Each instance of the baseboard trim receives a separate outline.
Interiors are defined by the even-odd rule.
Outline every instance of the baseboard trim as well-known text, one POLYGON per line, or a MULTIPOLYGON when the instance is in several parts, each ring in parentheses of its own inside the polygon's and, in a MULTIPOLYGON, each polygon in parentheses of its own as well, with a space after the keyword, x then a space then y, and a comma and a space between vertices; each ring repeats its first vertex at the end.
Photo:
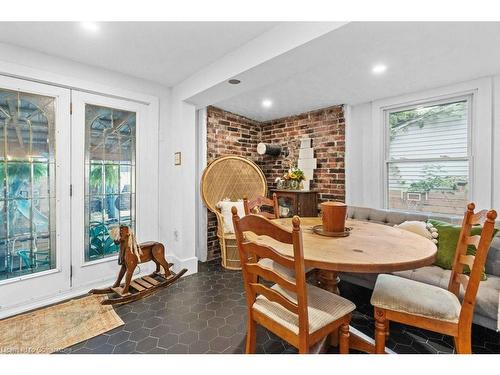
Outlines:
POLYGON ((184 268, 188 270, 185 275, 186 276, 192 274, 194 274, 198 272, 198 258, 196 257, 192 257, 183 259, 179 258, 175 255, 172 254, 168 256, 170 262, 174 263, 174 264, 173 268, 174 272, 178 272, 184 268))

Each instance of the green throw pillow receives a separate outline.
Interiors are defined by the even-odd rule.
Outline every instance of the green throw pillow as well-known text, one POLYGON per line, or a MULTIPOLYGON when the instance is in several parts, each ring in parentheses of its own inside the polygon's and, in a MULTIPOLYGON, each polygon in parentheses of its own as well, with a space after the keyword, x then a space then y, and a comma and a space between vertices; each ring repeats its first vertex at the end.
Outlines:
MULTIPOLYGON (((461 226, 452 225, 452 224, 432 219, 427 221, 432 224, 438 231, 438 248, 436 260, 434 264, 446 269, 451 270, 453 266, 454 259, 457 245, 461 229, 461 226)), ((480 235, 482 230, 482 226, 474 226, 471 230, 471 235, 480 235)), ((475 255, 476 251, 475 247, 470 244, 466 253, 470 255, 475 255)), ((468 266, 464 266, 464 273, 469 274, 470 272, 468 266)), ((486 280, 486 275, 483 270, 482 280, 486 280)), ((493 236, 499 231, 495 229, 493 236)))

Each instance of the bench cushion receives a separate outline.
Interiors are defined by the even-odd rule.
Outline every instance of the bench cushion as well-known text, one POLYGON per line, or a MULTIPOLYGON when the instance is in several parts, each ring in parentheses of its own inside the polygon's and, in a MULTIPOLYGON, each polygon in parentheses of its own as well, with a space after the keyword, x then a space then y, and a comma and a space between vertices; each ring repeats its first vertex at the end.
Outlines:
MULTIPOLYGON (((401 224, 405 221, 425 221, 432 219, 450 223, 456 225, 461 225, 462 217, 448 215, 427 213, 423 212, 411 212, 395 211, 384 209, 378 209, 354 206, 348 206, 348 218, 378 223, 392 226, 401 224)), ((489 250, 487 260, 485 266, 485 271, 487 275, 494 275, 500 277, 500 234, 497 234, 493 239, 489 250)))

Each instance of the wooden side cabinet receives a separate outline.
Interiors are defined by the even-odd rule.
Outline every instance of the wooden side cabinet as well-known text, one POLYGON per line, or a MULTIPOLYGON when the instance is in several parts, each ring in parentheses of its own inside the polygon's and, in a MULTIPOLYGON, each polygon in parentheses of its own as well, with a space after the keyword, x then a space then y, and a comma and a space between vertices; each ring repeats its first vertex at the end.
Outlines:
POLYGON ((280 217, 291 217, 295 215, 302 217, 314 217, 318 216, 318 202, 317 197, 318 193, 314 191, 284 190, 271 190, 271 195, 276 192, 280 211, 280 217))

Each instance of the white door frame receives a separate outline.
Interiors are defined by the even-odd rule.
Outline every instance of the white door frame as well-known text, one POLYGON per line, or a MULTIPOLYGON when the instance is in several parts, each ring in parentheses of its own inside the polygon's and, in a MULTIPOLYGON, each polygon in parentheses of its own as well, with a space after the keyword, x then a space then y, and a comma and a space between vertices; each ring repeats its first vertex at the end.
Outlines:
MULTIPOLYGON (((149 167, 142 171, 137 170, 137 181, 144 176, 150 179, 150 186, 143 188, 148 199, 141 204, 144 210, 149 212, 151 216, 155 218, 155 224, 148 226, 145 240, 149 238, 159 239, 159 207, 158 200, 159 196, 158 187, 158 150, 159 144, 158 140, 159 120, 159 97, 125 89, 108 86, 70 76, 63 75, 29 67, 24 65, 0 61, 0 79, 19 79, 31 84, 43 84, 66 90, 77 90, 91 93, 95 93, 142 103, 147 105, 147 123, 148 131, 142 139, 140 147, 136 152, 147 150, 149 157, 149 167)), ((47 305, 59 302, 63 300, 84 294, 91 288, 97 288, 107 286, 107 281, 79 288, 74 286, 66 290, 60 290, 53 294, 42 297, 34 297, 29 301, 16 305, 3 302, 9 299, 2 295, 0 302, 0 319, 47 305)), ((69 198, 69 183, 66 184, 67 194, 69 198)), ((70 142, 69 138, 66 143, 69 148, 70 142)), ((4 291, 0 283, 0 293, 4 291)), ((67 107, 69 119, 69 101, 67 107)))
MULTIPOLYGON (((157 221, 157 215, 151 216, 148 202, 155 199, 149 196, 151 176, 150 167, 155 164, 148 152, 150 148, 150 138, 147 132, 148 117, 147 106, 140 103, 100 95, 77 91, 72 91, 72 98, 72 183, 73 187, 72 206, 72 224, 73 228, 72 245, 72 286, 76 288, 89 287, 98 283, 109 283, 115 279, 119 268, 117 264, 118 254, 97 260, 86 262, 84 258, 85 246, 85 177, 85 105, 89 104, 119 109, 136 113, 136 147, 135 188, 136 206, 135 213, 136 231, 137 237, 140 241, 155 240, 155 233, 149 229, 155 226, 157 221)), ((138 265, 136 273, 150 273, 154 271, 153 263, 138 265)))
POLYGON ((64 250, 69 248, 71 242, 70 209, 70 136, 71 132, 70 125, 70 90, 62 88, 4 76, 0 76, 0 88, 46 96, 55 97, 55 127, 56 171, 55 175, 56 199, 55 209, 56 233, 56 267, 50 270, 17 277, 1 281, 0 286, 1 295, 0 304, 0 318, 7 316, 35 305, 39 302, 55 294, 67 292, 70 288, 70 252, 64 250))
MULTIPOLYGON (((199 261, 206 262, 208 253, 207 244, 207 209, 201 198, 200 184, 196 184, 196 191, 197 200, 196 205, 196 215, 197 219, 196 224, 196 256, 199 261)), ((206 108, 204 108, 196 111, 196 136, 197 140, 196 161, 197 168, 196 179, 197 181, 201 181, 202 174, 207 164, 207 112, 206 108)))

